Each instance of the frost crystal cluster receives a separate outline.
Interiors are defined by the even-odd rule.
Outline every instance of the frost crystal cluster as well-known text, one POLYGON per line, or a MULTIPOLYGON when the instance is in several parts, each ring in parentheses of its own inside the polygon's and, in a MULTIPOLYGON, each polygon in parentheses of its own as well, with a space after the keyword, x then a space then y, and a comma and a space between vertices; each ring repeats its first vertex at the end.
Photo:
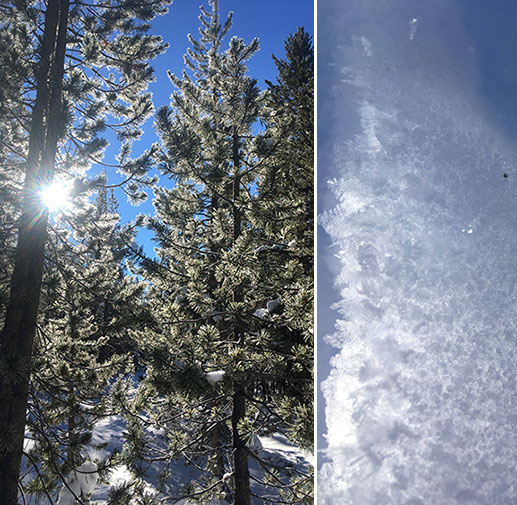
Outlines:
POLYGON ((328 452, 319 477, 319 503, 327 505, 509 505, 517 503, 516 469, 517 465, 517 186, 516 154, 504 141, 480 95, 476 63, 458 11, 452 1, 394 0, 376 1, 350 0, 343 33, 348 33, 347 43, 337 49, 341 80, 337 106, 347 111, 355 108, 362 132, 351 140, 335 139, 335 179, 329 181, 337 205, 320 216, 320 223, 333 241, 332 251, 341 264, 337 280, 340 296, 335 333, 325 338, 341 351, 333 358, 331 375, 322 383, 326 404, 328 452))

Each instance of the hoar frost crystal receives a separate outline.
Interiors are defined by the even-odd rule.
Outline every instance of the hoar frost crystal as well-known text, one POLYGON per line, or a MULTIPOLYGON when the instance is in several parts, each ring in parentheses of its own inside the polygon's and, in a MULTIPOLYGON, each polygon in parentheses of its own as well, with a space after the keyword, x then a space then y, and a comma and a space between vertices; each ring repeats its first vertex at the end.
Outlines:
POLYGON ((335 139, 335 178, 328 182, 338 204, 320 215, 320 223, 333 242, 332 251, 341 265, 336 283, 340 291, 336 332, 325 339, 341 351, 333 358, 331 375, 321 384, 325 395, 328 449, 326 461, 320 469, 318 499, 324 505, 509 505, 517 503, 517 326, 517 189, 511 176, 517 153, 505 143, 480 95, 477 66, 454 1, 350 0, 343 33, 348 33, 347 43, 335 50, 341 72, 339 88, 344 111, 354 107, 360 119, 361 133, 351 140, 335 139))

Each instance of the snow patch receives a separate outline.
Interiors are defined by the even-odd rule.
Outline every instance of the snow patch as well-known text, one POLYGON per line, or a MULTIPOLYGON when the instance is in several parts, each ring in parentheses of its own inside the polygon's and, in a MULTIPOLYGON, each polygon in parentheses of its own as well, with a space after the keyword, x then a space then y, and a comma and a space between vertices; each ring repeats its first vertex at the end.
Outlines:
POLYGON ((94 462, 86 461, 70 474, 66 479, 66 485, 64 484, 60 491, 56 505, 75 505, 76 501, 76 497, 83 499, 88 499, 93 492, 98 481, 97 466, 94 462))
POLYGON ((267 435, 261 435, 257 436, 258 442, 260 445, 260 455, 274 459, 280 457, 293 463, 298 465, 313 464, 313 455, 291 444, 284 434, 278 432, 267 435))
POLYGON ((217 371, 207 372, 205 375, 207 381, 213 386, 214 386, 219 382, 223 380, 226 371, 220 370, 217 371))
POLYGON ((255 251, 256 254, 258 254, 271 251, 284 251, 288 246, 289 245, 278 243, 273 244, 268 246, 264 245, 258 247, 255 251))
POLYGON ((269 310, 268 312, 267 308, 259 308, 255 310, 253 314, 254 316, 259 318, 264 319, 269 315, 269 310))

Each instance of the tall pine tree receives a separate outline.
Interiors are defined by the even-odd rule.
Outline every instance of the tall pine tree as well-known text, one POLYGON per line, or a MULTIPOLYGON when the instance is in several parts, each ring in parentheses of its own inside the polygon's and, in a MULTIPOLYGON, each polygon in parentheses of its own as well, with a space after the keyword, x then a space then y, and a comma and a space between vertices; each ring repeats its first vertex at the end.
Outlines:
MULTIPOLYGON (((291 277, 304 269, 294 265, 289 271, 290 291, 303 287, 295 310, 302 319, 291 323, 292 331, 283 320, 284 307, 282 282, 285 276, 267 279, 265 249, 275 251, 289 247, 278 233, 272 241, 273 231, 266 231, 268 218, 274 218, 273 197, 260 196, 260 180, 283 162, 274 160, 282 145, 285 155, 291 131, 280 125, 287 137, 281 141, 274 132, 262 131, 259 121, 272 113, 266 103, 273 98, 260 91, 255 80, 247 75, 246 61, 259 49, 257 39, 248 44, 234 36, 223 53, 221 44, 231 25, 231 14, 224 23, 219 22, 218 1, 210 1, 211 12, 202 9, 200 39, 189 38, 192 45, 185 58, 188 69, 181 77, 170 75, 176 89, 170 107, 159 110, 157 124, 163 146, 161 169, 173 182, 172 189, 161 188, 155 201, 156 215, 148 224, 155 231, 160 262, 146 273, 151 285, 148 299, 157 320, 158 330, 139 335, 148 366, 134 409, 146 410, 151 421, 167 433, 167 447, 164 451, 159 439, 147 439, 143 430, 133 468, 138 472, 138 459, 163 460, 182 457, 200 472, 193 484, 179 491, 164 481, 164 492, 170 497, 182 497, 206 501, 217 498, 240 505, 249 504, 255 494, 264 503, 281 499, 288 503, 307 503, 311 501, 310 474, 281 462, 266 460, 257 443, 257 435, 286 430, 301 419, 306 423, 311 409, 306 396, 311 384, 312 349, 309 350, 312 319, 310 264, 305 277, 296 284, 291 277), (285 416, 278 402, 297 394, 296 415, 285 416), (300 349, 294 351, 290 347, 295 338, 300 349), (311 315, 302 314, 302 305, 311 315)), ((310 237, 303 236, 299 249, 311 254, 310 237)), ((312 423, 300 430, 307 446, 312 423)), ((296 239, 293 224, 286 238, 296 239)), ((280 273, 277 264, 272 274, 280 273)), ((288 311, 295 305, 289 301, 288 311)))
POLYGON ((38 318, 47 237, 48 211, 41 204, 40 193, 58 174, 82 176, 92 162, 99 161, 107 143, 99 134, 107 128, 112 128, 123 143, 118 166, 127 178, 126 192, 137 200, 142 197, 141 186, 153 182, 146 177, 150 155, 149 151, 135 161, 130 158, 131 144, 140 134, 139 125, 152 111, 151 96, 144 90, 153 76, 148 61, 166 48, 158 37, 147 35, 149 19, 166 11, 167 0, 128 0, 85 3, 66 0, 48 0, 48 2, 2 2, 1 8, 8 18, 1 27, 8 32, 16 31, 9 56, 2 59, 2 72, 9 68, 7 60, 23 62, 20 73, 13 82, 15 90, 2 100, 2 110, 6 108, 6 100, 14 100, 18 105, 16 121, 22 124, 22 130, 3 150, 9 153, 10 164, 24 165, 25 177, 21 188, 22 202, 17 218, 17 243, 10 282, 10 290, 0 335, 0 400, 7 407, 0 412, 0 503, 10 505, 17 503, 19 469, 22 453, 34 340, 38 318), (18 99, 13 98, 16 89, 20 92, 18 99))
POLYGON ((280 385, 280 392, 286 393, 281 404, 284 417, 289 420, 290 433, 294 440, 303 447, 312 448, 313 440, 313 384, 312 375, 314 358, 313 343, 314 231, 314 58, 311 37, 302 27, 289 36, 285 43, 286 59, 274 58, 278 71, 277 83, 267 82, 269 90, 265 122, 269 142, 274 145, 274 155, 267 160, 258 185, 260 212, 256 213, 255 227, 261 231, 264 245, 260 249, 263 285, 268 287, 264 294, 265 298, 282 300, 282 311, 276 319, 273 331, 286 352, 291 353, 291 359, 285 360, 277 373, 282 376, 287 389, 280 385))

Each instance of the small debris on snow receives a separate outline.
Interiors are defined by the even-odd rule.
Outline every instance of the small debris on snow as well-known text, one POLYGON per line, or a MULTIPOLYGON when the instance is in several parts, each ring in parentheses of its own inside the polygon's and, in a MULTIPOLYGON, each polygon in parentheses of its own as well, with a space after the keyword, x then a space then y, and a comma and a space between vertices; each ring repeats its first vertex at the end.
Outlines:
POLYGON ((218 382, 222 381, 225 374, 225 371, 219 370, 218 371, 208 372, 205 375, 207 381, 213 386, 215 386, 218 382))

